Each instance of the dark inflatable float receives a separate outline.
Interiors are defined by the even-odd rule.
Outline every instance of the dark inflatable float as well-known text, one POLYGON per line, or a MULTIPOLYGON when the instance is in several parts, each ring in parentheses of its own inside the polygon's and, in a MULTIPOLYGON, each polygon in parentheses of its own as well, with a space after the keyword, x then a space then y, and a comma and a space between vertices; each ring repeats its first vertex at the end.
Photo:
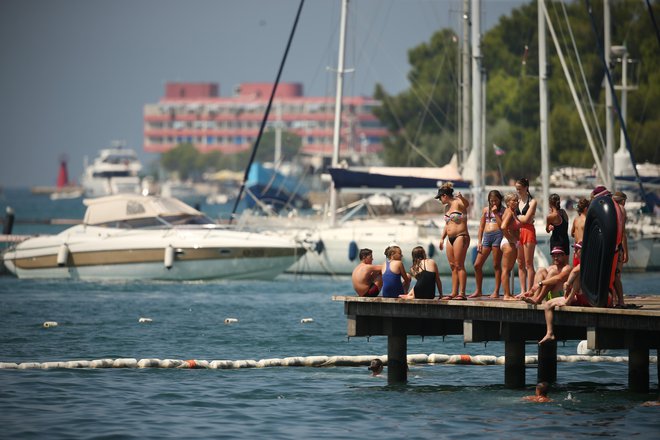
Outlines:
POLYGON ((616 266, 616 249, 621 240, 621 231, 618 225, 620 213, 610 195, 594 198, 590 204, 586 216, 581 259, 580 274, 581 289, 593 307, 606 307, 608 303, 609 290, 616 266))

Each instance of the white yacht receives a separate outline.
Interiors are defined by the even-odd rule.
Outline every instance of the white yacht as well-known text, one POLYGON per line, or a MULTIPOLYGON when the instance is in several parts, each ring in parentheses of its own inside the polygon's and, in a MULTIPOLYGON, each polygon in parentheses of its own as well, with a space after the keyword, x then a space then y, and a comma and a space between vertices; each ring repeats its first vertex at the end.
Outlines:
POLYGON ((57 235, 32 237, 8 249, 3 256, 6 268, 20 278, 66 278, 88 280, 129 280, 146 279, 169 280, 236 279, 273 279, 295 263, 306 251, 294 239, 263 233, 238 231, 226 226, 217 225, 200 212, 176 199, 150 196, 121 194, 84 200, 87 210, 82 223, 67 229, 57 235))
POLYGON ((84 190, 85 197, 97 197, 118 194, 140 194, 141 188, 139 173, 143 168, 134 150, 125 148, 120 143, 110 148, 100 150, 99 155, 91 164, 85 163, 84 172, 80 179, 80 183, 84 190))

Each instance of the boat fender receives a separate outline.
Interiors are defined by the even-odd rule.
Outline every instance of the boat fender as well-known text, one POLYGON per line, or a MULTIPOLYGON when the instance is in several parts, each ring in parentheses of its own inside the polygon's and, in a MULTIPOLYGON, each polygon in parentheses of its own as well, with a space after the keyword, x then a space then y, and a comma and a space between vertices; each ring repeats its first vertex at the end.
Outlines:
POLYGON ((324 242, 321 240, 319 240, 315 243, 314 247, 314 251, 319 255, 324 251, 324 242))
POLYGON ((359 249, 357 244, 355 241, 351 241, 349 245, 349 250, 348 255, 349 261, 355 261, 358 256, 359 249))
POLYGON ((615 203, 610 196, 601 196, 592 201, 586 214, 581 261, 589 263, 581 265, 580 281, 583 292, 592 306, 601 307, 607 307, 612 270, 615 264, 618 226, 615 203))
POLYGON ((169 246, 165 248, 164 259, 164 265, 166 269, 170 270, 172 267, 174 262, 175 254, 175 250, 170 244, 169 246))
POLYGON ((428 254, 428 258, 433 258, 435 254, 435 247, 433 243, 429 243, 428 245, 428 249, 427 254, 428 254))
POLYGON ((59 248, 58 250, 57 257, 56 261, 58 266, 61 267, 65 266, 67 263, 69 255, 69 249, 67 245, 66 244, 62 244, 59 248))

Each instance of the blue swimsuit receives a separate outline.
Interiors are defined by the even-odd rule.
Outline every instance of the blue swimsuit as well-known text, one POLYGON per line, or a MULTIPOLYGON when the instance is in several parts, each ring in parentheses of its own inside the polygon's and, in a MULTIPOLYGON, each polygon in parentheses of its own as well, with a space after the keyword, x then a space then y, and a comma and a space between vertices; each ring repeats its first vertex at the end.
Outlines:
POLYGON ((381 291, 383 297, 393 298, 397 298, 404 293, 400 274, 393 273, 390 269, 390 261, 386 261, 386 270, 384 274, 383 272, 382 279, 383 283, 381 291))

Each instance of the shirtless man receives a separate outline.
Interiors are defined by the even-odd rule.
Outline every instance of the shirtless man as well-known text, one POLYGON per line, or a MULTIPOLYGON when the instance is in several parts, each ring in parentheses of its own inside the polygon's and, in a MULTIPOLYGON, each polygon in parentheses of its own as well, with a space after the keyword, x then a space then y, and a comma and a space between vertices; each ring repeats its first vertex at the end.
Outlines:
MULTIPOLYGON (((586 219, 586 215, 588 207, 590 202, 586 199, 583 198, 578 202, 577 207, 578 216, 575 217, 572 224, 571 233, 575 244, 582 244, 584 233, 584 227, 586 219)), ((579 264, 579 260, 576 254, 574 254, 573 262, 573 266, 577 266, 579 264)))
POLYGON ((371 249, 364 248, 360 250, 359 256, 360 262, 354 270, 352 274, 352 281, 354 289, 359 296, 364 297, 374 297, 378 295, 382 286, 381 265, 373 265, 373 253, 371 249))
MULTIPOLYGON (((582 294, 580 286, 580 263, 571 270, 568 278, 563 286, 564 292, 564 296, 551 299, 545 303, 546 334, 539 342, 540 345, 548 341, 555 341, 553 322, 555 307, 570 306, 578 306, 589 307, 591 306, 586 297, 582 294)), ((580 259, 581 248, 581 244, 575 244, 575 252, 580 259)))
POLYGON ((527 396, 523 397, 523 400, 542 403, 545 402, 551 402, 552 400, 547 395, 548 389, 549 391, 549 386, 547 382, 541 382, 536 385, 535 395, 531 396, 527 396))
POLYGON ((534 282, 535 286, 528 291, 523 293, 518 296, 521 300, 531 304, 539 304, 550 294, 551 297, 563 296, 562 288, 564 283, 568 278, 571 271, 571 266, 566 264, 565 251, 560 247, 554 247, 551 252, 554 265, 540 269, 536 274, 534 282))

